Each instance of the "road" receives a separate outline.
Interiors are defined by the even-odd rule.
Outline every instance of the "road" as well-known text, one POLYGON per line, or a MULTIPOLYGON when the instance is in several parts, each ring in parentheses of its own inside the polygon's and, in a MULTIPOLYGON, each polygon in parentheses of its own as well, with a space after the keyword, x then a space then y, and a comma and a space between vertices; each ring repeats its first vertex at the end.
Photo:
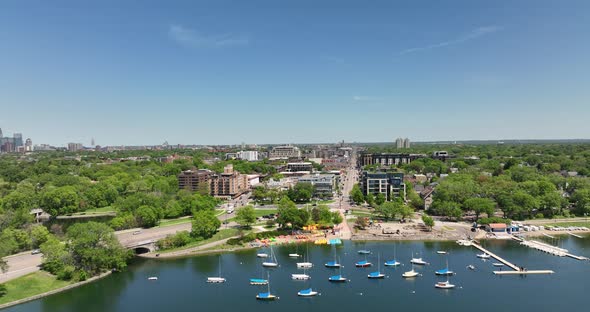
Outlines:
POLYGON ((0 284, 10 280, 39 270, 41 262, 42 255, 38 254, 32 255, 30 251, 14 255, 3 258, 8 264, 9 268, 7 272, 0 274, 0 284))

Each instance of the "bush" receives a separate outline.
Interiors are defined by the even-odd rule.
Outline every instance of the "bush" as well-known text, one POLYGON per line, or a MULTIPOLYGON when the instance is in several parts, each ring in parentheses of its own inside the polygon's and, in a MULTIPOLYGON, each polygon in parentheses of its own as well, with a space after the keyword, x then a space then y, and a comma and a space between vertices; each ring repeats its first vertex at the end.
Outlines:
POLYGON ((70 265, 67 265, 61 270, 57 273, 57 279, 62 280, 71 280, 74 275, 75 269, 75 267, 70 265))
POLYGON ((189 232, 187 231, 182 231, 173 235, 169 235, 166 237, 156 242, 156 246, 160 249, 167 249, 180 247, 184 246, 188 244, 192 241, 192 239, 189 232))
POLYGON ((536 219, 540 219, 544 218, 544 217, 543 213, 537 213, 535 216, 536 219))
POLYGON ((82 270, 83 271, 79 271, 78 274, 77 280, 79 281, 83 281, 87 280, 88 276, 88 273, 87 272, 82 270))
POLYGON ((4 297, 2 296, 6 295, 7 291, 6 286, 4 284, 0 284, 0 297, 4 297))

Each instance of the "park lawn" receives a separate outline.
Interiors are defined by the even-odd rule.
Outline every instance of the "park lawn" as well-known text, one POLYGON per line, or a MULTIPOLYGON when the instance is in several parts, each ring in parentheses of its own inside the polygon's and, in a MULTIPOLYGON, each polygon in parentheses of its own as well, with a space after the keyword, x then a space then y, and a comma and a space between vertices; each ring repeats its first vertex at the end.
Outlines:
POLYGON ((374 213, 369 211, 359 210, 352 209, 351 211, 350 211, 352 215, 359 216, 373 216, 374 214, 374 213))
POLYGON ((116 211, 113 207, 109 206, 106 206, 106 207, 90 209, 80 212, 70 214, 73 216, 82 215, 104 214, 107 213, 115 213, 116 211))
MULTIPOLYGON (((274 213, 276 214, 278 209, 270 208, 272 209, 258 209, 258 208, 254 210, 255 212, 255 217, 257 218, 274 213)), ((227 219, 227 222, 235 221, 237 217, 233 217, 229 219, 227 219)), ((264 223, 263 221, 262 223, 264 223)))
POLYGON ((221 240, 235 236, 240 232, 239 230, 234 228, 228 229, 221 229, 215 234, 211 238, 203 240, 190 242, 190 243, 186 245, 181 247, 162 250, 158 251, 161 253, 166 253, 186 249, 200 246, 206 244, 221 240))
POLYGON ((0 298, 0 304, 8 303, 57 289, 75 283, 71 281, 63 281, 59 280, 54 276, 46 272, 38 271, 9 281, 4 284, 7 289, 7 294, 0 298))
POLYGON ((590 228, 590 221, 584 222, 583 220, 582 222, 578 221, 574 221, 570 222, 561 222, 549 224, 545 224, 545 226, 549 226, 568 227, 572 226, 577 227, 585 227, 590 228))
POLYGON ((180 224, 193 222, 192 221, 192 217, 188 216, 190 217, 185 217, 174 219, 167 219, 161 220, 157 227, 162 227, 180 224))

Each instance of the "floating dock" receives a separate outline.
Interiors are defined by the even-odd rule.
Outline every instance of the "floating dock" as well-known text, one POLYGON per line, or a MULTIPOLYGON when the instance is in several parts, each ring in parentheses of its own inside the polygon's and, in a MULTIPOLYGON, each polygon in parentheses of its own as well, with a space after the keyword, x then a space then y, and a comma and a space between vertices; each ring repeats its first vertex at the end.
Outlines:
POLYGON ((542 233, 543 235, 550 238, 555 239, 555 237, 545 233, 542 233))
POLYGON ((555 272, 551 270, 530 270, 522 271, 518 270, 520 271, 494 271, 492 272, 496 275, 519 275, 538 274, 554 274, 555 272))
POLYGON ((569 232, 568 233, 569 235, 579 238, 583 238, 585 237, 569 232))

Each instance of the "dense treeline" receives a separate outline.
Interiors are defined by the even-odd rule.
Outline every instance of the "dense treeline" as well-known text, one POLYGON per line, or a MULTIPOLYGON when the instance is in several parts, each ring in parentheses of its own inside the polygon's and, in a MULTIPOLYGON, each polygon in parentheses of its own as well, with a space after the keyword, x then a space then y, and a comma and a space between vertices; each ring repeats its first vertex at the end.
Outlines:
MULTIPOLYGON (((426 184, 438 182, 435 189, 431 213, 458 219, 467 213, 473 215, 476 219, 483 215, 492 216, 499 212, 504 217, 515 219, 542 217, 568 216, 572 214, 583 216, 590 213, 590 144, 503 144, 501 145, 449 145, 443 146, 417 145, 411 149, 402 152, 431 154, 436 150, 445 150, 455 157, 444 161, 428 158, 422 158, 396 168, 407 173, 432 173, 438 175, 426 184), (445 178, 438 181, 441 174, 447 174, 457 171, 445 178)), ((401 151, 384 147, 370 147, 371 152, 401 151)))

